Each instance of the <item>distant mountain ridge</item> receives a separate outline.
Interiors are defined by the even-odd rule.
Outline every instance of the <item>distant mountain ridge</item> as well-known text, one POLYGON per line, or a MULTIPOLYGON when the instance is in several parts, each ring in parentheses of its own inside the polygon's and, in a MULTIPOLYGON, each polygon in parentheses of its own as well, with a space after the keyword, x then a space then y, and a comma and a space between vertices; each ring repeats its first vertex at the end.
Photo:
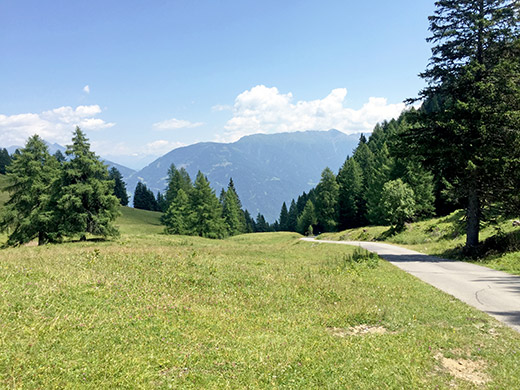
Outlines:
MULTIPOLYGON (((109 169, 113 167, 117 168, 122 175, 124 180, 128 179, 130 176, 136 172, 135 170, 114 162, 101 158, 102 162, 107 165, 109 169)), ((58 150, 62 152, 65 156, 66 147, 56 143, 51 144, 50 142, 44 141, 48 148, 48 150, 51 155, 55 154, 58 150)), ((20 146, 13 145, 6 148, 8 153, 12 155, 17 149, 21 149, 24 147, 20 146)))
POLYGON ((126 181, 128 191, 133 192, 139 180, 155 192, 159 191, 164 192, 167 184, 167 172, 172 162, 178 168, 184 167, 193 179, 199 170, 206 175, 218 195, 221 189, 226 187, 231 177, 244 207, 254 218, 259 211, 271 222, 278 218, 281 206, 284 201, 288 202, 303 192, 309 190, 319 182, 323 169, 328 166, 336 172, 357 145, 360 134, 348 135, 336 130, 312 131, 271 134, 257 134, 244 137, 233 143, 203 142, 175 149, 156 160, 138 172, 131 175, 126 181))

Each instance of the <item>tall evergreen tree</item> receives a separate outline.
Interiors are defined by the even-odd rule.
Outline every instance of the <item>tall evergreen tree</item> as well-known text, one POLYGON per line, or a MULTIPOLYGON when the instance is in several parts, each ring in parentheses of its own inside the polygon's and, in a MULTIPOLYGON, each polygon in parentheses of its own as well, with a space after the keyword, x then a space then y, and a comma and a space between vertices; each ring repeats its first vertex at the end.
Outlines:
POLYGON ((370 223, 375 225, 384 223, 384 212, 382 208, 381 196, 384 185, 390 178, 391 167, 392 163, 386 143, 383 143, 382 147, 374 153, 374 161, 366 170, 366 193, 365 193, 367 212, 367 218, 370 223))
POLYGON ((9 166, 11 162, 11 158, 7 150, 8 149, 2 148, 4 149, 0 149, 0 174, 6 174, 6 170, 7 166, 9 166))
POLYGON ((314 229, 318 221, 317 220, 315 208, 312 200, 308 200, 301 215, 298 217, 297 226, 297 231, 302 234, 308 235, 312 235, 314 233, 314 229))
POLYGON ((191 213, 189 199, 187 195, 182 188, 180 188, 165 214, 162 222, 165 224, 165 231, 170 234, 186 235, 191 233, 190 230, 191 213))
POLYGON ((152 190, 148 189, 148 188, 143 182, 138 182, 135 189, 133 203, 134 208, 145 210, 154 211, 158 211, 159 207, 155 196, 152 190))
POLYGON ((429 83, 420 93, 420 98, 428 101, 440 96, 442 101, 440 109, 431 111, 421 110, 416 117, 418 125, 407 131, 403 137, 408 146, 408 151, 424 157, 425 164, 446 174, 445 178, 466 205, 466 248, 472 250, 477 246, 479 239, 479 229, 483 206, 504 197, 503 189, 507 188, 508 168, 518 157, 518 137, 520 102, 517 79, 520 75, 518 44, 520 34, 519 3, 515 0, 437 0, 435 14, 429 18, 431 37, 427 40, 433 44, 431 61, 427 69, 421 76, 429 83))
POLYGON ((279 227, 280 231, 289 231, 289 213, 285 201, 282 206, 279 218, 279 227))
POLYGON ((184 168, 178 169, 172 163, 168 171, 168 182, 165 197, 166 202, 168 205, 172 203, 177 194, 178 190, 182 189, 188 196, 192 188, 192 183, 188 173, 184 168))
POLYGON ((66 161, 66 156, 58 149, 53 155, 57 161, 57 162, 61 164, 66 161))
POLYGON ((363 201, 363 172, 356 160, 352 158, 347 159, 338 173, 337 178, 339 187, 338 204, 338 226, 340 230, 353 227, 360 226, 363 217, 360 215, 363 201))
POLYGON ((233 185, 232 178, 230 180, 227 191, 223 191, 222 201, 223 217, 227 226, 228 234, 232 236, 235 235, 245 233, 246 230, 244 213, 242 211, 240 207, 240 201, 236 192, 233 185))
POLYGON ((289 210, 288 213, 288 223, 287 221, 288 226, 288 230, 291 231, 295 232, 297 231, 297 227, 298 211, 296 203, 293 198, 290 204, 289 210))
POLYGON ((8 245, 24 244, 38 237, 38 244, 42 245, 56 236, 55 214, 50 206, 51 200, 51 191, 53 184, 58 179, 58 164, 54 158, 49 155, 47 147, 43 141, 37 134, 29 138, 25 146, 19 153, 15 155, 12 163, 7 170, 8 184, 6 191, 10 193, 10 199, 2 210, 0 218, 0 229, 8 232, 8 245))
POLYGON ((193 189, 190 194, 191 214, 191 224, 193 232, 199 236, 211 238, 223 238, 226 234, 226 227, 224 219, 222 217, 222 207, 219 201, 205 176, 199 171, 196 178, 193 189))
POLYGON ((339 186, 333 172, 327 167, 322 172, 320 181, 316 188, 316 211, 318 226, 318 231, 335 231, 337 226, 338 212, 338 208, 337 206, 339 194, 339 186))
POLYGON ((255 225, 255 232, 267 232, 270 230, 270 226, 269 225, 266 221, 264 216, 260 213, 257 214, 255 225))
POLYGON ((113 182, 109 179, 107 168, 91 150, 87 137, 77 126, 72 139, 72 145, 67 146, 66 154, 69 156, 70 160, 63 163, 59 185, 56 195, 56 208, 59 214, 60 233, 66 236, 80 235, 83 240, 86 234, 100 235, 105 237, 118 235, 119 233, 113 222, 119 214, 118 206, 120 201, 113 195, 113 182))
POLYGON ((120 204, 123 206, 127 206, 129 201, 128 195, 126 189, 126 185, 123 180, 121 173, 113 166, 109 171, 109 179, 114 182, 114 188, 113 192, 115 196, 119 199, 120 204))

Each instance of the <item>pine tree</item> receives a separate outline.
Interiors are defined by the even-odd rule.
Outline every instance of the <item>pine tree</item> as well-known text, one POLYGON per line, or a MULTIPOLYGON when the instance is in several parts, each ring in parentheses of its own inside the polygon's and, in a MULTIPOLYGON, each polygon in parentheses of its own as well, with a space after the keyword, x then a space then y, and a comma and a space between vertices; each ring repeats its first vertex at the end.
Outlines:
POLYGON ((323 170, 320 181, 316 188, 316 212, 319 232, 324 231, 335 231, 337 226, 338 212, 337 204, 339 195, 339 186, 333 172, 328 167, 323 170))
POLYGON ((58 149, 53 155, 58 162, 59 163, 61 164, 66 161, 66 156, 58 149))
POLYGON ((113 166, 109 171, 109 179, 114 182, 114 188, 113 192, 115 196, 119 199, 120 204, 123 206, 127 206, 129 201, 128 195, 126 189, 126 185, 123 180, 121 173, 113 166))
POLYGON ((365 172, 366 178, 366 190, 365 195, 367 211, 367 218, 370 223, 376 225, 384 223, 384 212, 382 208, 381 197, 384 185, 390 178, 391 167, 392 163, 386 143, 384 143, 381 149, 376 151, 374 155, 374 161, 365 172))
POLYGON ((264 216, 260 213, 257 214, 255 225, 255 232, 267 232, 270 230, 270 226, 269 225, 266 221, 264 216))
POLYGON ((165 214, 162 222, 165 224, 165 231, 170 234, 186 235, 191 233, 190 230, 190 209, 189 198, 182 188, 180 188, 165 214))
POLYGON ((176 196, 179 189, 183 189, 183 190, 188 196, 192 188, 192 183, 188 173, 184 168, 178 169, 172 163, 168 171, 168 182, 165 197, 166 202, 168 205, 172 203, 173 200, 176 196))
POLYGON ((90 149, 90 144, 81 129, 77 126, 72 139, 72 145, 67 146, 66 154, 69 156, 70 160, 63 163, 62 173, 60 179, 59 188, 55 194, 56 198, 56 208, 59 214, 60 233, 65 236, 80 235, 83 240, 86 234, 100 235, 105 237, 119 235, 118 230, 112 223, 119 214, 119 201, 113 194, 113 183, 108 177, 108 169, 90 149))
POLYGON ((7 171, 8 184, 6 191, 10 193, 10 199, 3 208, 0 219, 0 230, 8 232, 8 245, 24 244, 38 237, 38 244, 42 245, 57 236, 56 231, 55 214, 50 205, 51 201, 51 191, 53 184, 59 177, 58 164, 54 158, 49 155, 47 147, 43 141, 37 134, 29 138, 24 148, 17 153, 7 171))
POLYGON ((193 233, 202 237, 213 238, 223 238, 226 234, 226 227, 224 219, 222 217, 222 207, 219 201, 205 176, 199 171, 196 178, 193 189, 190 194, 191 214, 190 223, 193 233))
POLYGON ((248 210, 245 210, 244 212, 245 226, 245 233, 251 233, 255 232, 255 222, 253 218, 251 216, 248 210))
POLYGON ((518 0, 437 0, 435 14, 429 18, 431 35, 428 41, 434 44, 429 67, 421 76, 429 83, 420 93, 420 98, 427 102, 435 99, 441 103, 435 111, 421 110, 416 115, 417 125, 403 135, 409 152, 424 157, 424 163, 435 171, 441 171, 459 198, 466 202, 466 248, 472 251, 478 244, 480 223, 483 208, 488 204, 505 199, 512 189, 507 183, 513 169, 509 170, 518 159, 520 95, 517 81, 520 74, 519 58, 520 16, 518 0))
POLYGON ((160 191, 157 192, 156 201, 157 207, 156 211, 165 213, 168 207, 165 197, 160 191))

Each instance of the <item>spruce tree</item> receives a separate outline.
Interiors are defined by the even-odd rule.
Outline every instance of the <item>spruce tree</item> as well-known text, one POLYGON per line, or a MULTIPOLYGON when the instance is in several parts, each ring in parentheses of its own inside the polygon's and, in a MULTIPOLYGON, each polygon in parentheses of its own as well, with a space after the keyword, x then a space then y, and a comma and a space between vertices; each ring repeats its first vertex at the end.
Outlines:
POLYGON ((37 134, 29 138, 24 148, 17 153, 7 171, 8 184, 6 191, 10 194, 10 198, 3 208, 0 217, 0 230, 8 232, 8 245, 24 244, 38 237, 38 244, 41 245, 57 237, 54 209, 51 205, 51 195, 53 184, 58 178, 59 172, 59 167, 57 162, 48 152, 47 146, 37 134))
POLYGON ((428 102, 435 98, 442 103, 432 110, 420 110, 416 116, 417 124, 403 135, 409 151, 424 158, 424 163, 435 171, 442 171, 455 194, 466 204, 466 248, 473 251, 478 244, 480 223, 483 209, 488 204, 503 200, 511 190, 513 186, 507 184, 514 169, 508 170, 518 159, 520 97, 517 80, 520 76, 518 41, 520 36, 519 21, 520 14, 518 1, 512 0, 437 0, 435 14, 429 18, 431 37, 427 40, 433 44, 432 55, 429 66, 421 76, 429 83, 420 93, 420 98, 428 102))
POLYGON ((270 230, 270 226, 269 225, 266 221, 264 216, 260 213, 258 213, 256 218, 255 227, 255 232, 267 232, 270 230))
POLYGON ((119 199, 120 204, 123 206, 127 206, 129 201, 128 196, 126 189, 126 185, 123 180, 121 173, 113 166, 109 171, 109 179, 114 182, 113 192, 115 196, 119 199))
POLYGON ((53 155, 57 161, 57 162, 61 164, 66 161, 66 156, 58 149, 53 155))
POLYGON ((190 218, 190 225, 194 234, 204 237, 211 238, 223 238, 226 234, 226 227, 224 219, 222 217, 222 207, 219 201, 205 176, 199 170, 193 188, 190 194, 191 213, 190 218))
POLYGON ((297 231, 297 227, 298 211, 296 203, 293 198, 291 202, 288 213, 288 223, 287 221, 288 226, 288 230, 291 231, 295 232, 297 231))
POLYGON ((279 227, 280 231, 289 231, 289 213, 285 202, 284 202, 281 209, 279 220, 279 227))
POLYGON ((246 223, 244 214, 240 207, 241 203, 234 187, 232 179, 231 178, 226 192, 224 189, 221 195, 222 200, 221 202, 223 210, 223 214, 222 215, 226 223, 229 236, 246 233, 246 223))
POLYGON ((11 161, 11 158, 7 150, 8 149, 2 148, 4 149, 0 149, 0 174, 6 174, 6 168, 10 165, 11 161))
POLYGON ((67 154, 69 161, 64 162, 58 187, 55 193, 56 208, 59 216, 60 233, 65 236, 72 236, 79 235, 82 239, 86 239, 86 234, 100 235, 105 237, 119 235, 118 231, 113 222, 119 214, 119 201, 113 194, 113 182, 109 179, 107 168, 91 150, 87 137, 77 126, 72 139, 72 145, 67 146, 67 154))
POLYGON ((327 167, 322 172, 320 181, 316 188, 316 211, 318 226, 318 231, 335 231, 337 226, 338 212, 337 204, 339 195, 339 186, 333 172, 327 167))
POLYGON ((356 160, 348 157, 337 175, 337 179, 339 187, 338 204, 338 227, 340 230, 360 226, 362 219, 361 212, 363 197, 363 172, 356 160))
POLYGON ((135 189, 133 202, 134 208, 152 211, 158 211, 159 207, 158 206, 157 200, 154 194, 144 183, 138 182, 135 189))
POLYGON ((188 173, 184 168, 177 169, 174 164, 171 164, 168 171, 168 182, 166 191, 165 196, 165 200, 167 205, 171 204, 171 203, 176 196, 179 189, 183 189, 183 190, 188 196, 192 188, 192 183, 188 173))
POLYGON ((316 211, 313 202, 310 200, 308 200, 301 215, 298 217, 297 226, 297 231, 302 234, 308 235, 312 235, 315 227, 317 223, 316 211))

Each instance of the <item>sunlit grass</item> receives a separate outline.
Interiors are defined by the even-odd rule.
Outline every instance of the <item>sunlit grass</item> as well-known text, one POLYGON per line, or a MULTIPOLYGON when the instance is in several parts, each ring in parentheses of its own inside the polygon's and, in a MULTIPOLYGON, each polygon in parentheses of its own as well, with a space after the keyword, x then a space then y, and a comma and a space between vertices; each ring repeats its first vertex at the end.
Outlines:
POLYGON ((350 256, 355 248, 301 242, 298 235, 288 233, 243 235, 226 240, 218 240, 150 234, 123 234, 120 239, 107 242, 90 242, 4 249, 0 253, 0 387, 15 388, 139 388, 220 389, 224 388, 365 389, 409 388, 419 389, 478 388, 469 382, 454 378, 441 368, 435 355, 458 356, 484 362, 483 370, 492 380, 492 388, 519 388, 520 378, 516 374, 520 359, 520 336, 494 320, 404 273, 382 260, 374 267, 350 256), (386 328, 387 333, 350 336, 341 332, 360 324, 386 328))

